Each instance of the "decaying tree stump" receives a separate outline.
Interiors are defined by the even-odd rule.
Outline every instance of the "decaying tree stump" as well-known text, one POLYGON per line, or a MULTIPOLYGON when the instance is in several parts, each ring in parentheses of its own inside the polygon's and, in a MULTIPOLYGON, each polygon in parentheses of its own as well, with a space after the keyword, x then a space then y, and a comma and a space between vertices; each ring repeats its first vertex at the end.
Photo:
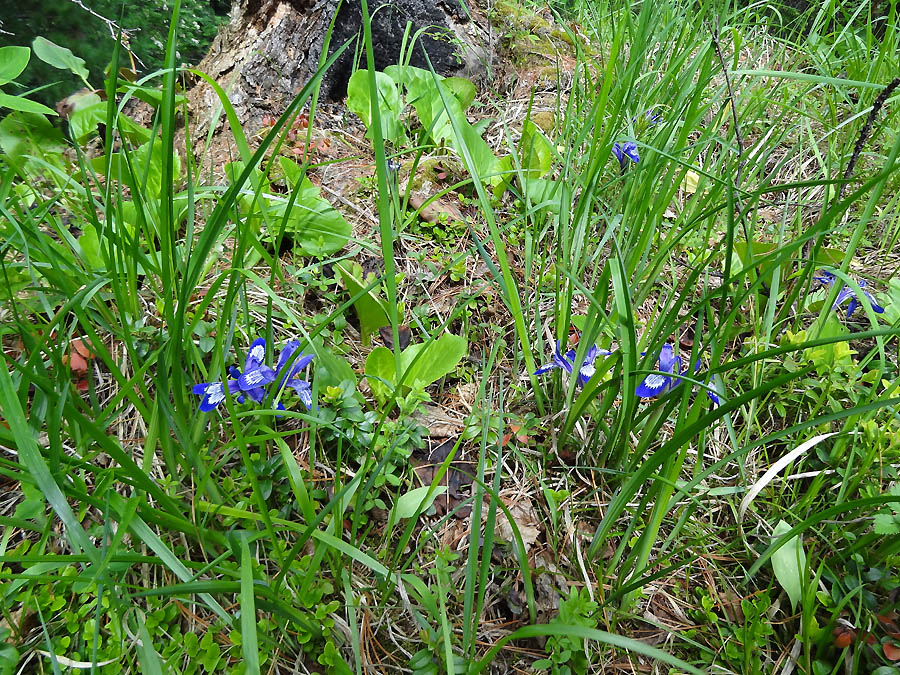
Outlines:
MULTIPOLYGON (((198 68, 212 77, 226 90, 245 131, 250 133, 261 127, 264 116, 279 115, 318 69, 325 37, 334 14, 338 11, 331 40, 330 51, 361 34, 361 6, 358 0, 242 0, 233 8, 231 21, 221 29, 210 50, 198 68)), ((411 23, 410 37, 424 29, 411 53, 411 64, 426 67, 425 50, 435 70, 444 75, 461 74, 473 78, 486 70, 488 58, 486 20, 456 0, 390 0, 390 4, 382 4, 382 0, 369 0, 376 68, 380 69, 397 62, 407 22, 411 23)), ((347 81, 362 50, 362 38, 352 43, 323 78, 320 98, 325 101, 342 99, 346 93, 347 81)), ((217 108, 217 100, 211 88, 201 82, 189 93, 197 131, 202 133, 209 123, 211 112, 217 108)))

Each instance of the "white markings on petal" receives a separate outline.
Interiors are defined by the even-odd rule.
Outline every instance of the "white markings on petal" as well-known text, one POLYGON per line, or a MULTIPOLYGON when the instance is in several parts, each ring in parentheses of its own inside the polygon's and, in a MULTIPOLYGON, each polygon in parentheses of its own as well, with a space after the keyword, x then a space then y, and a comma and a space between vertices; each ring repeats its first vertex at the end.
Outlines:
POLYGON ((247 386, 254 387, 263 381, 263 376, 260 370, 254 370, 245 374, 244 378, 244 382, 247 386))
POLYGON ((216 383, 209 386, 206 391, 206 395, 208 398, 208 403, 211 405, 216 405, 224 400, 225 396, 224 386, 220 383, 216 383))
POLYGON ((643 384, 646 388, 654 390, 659 389, 665 385, 668 378, 665 376, 658 374, 651 374, 646 377, 643 384))

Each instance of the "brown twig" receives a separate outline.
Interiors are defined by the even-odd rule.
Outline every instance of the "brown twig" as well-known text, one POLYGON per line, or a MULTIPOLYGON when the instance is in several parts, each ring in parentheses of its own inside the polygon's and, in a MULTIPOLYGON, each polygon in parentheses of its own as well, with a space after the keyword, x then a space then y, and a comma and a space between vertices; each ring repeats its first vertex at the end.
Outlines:
POLYGON ((719 39, 720 34, 718 16, 714 26, 710 28, 713 46, 721 66, 725 80, 728 94, 728 99, 732 114, 736 140, 739 152, 739 159, 736 177, 735 178, 735 187, 740 189, 742 170, 745 162, 744 157, 744 145, 735 104, 735 98, 727 66, 724 58, 719 39))
MULTIPOLYGON (((731 109, 736 142, 738 146, 738 164, 734 182, 735 198, 739 220, 748 246, 747 250, 752 260, 753 256, 750 233, 747 223, 747 209, 743 208, 739 201, 742 179, 742 170, 745 162, 744 155, 744 144, 738 117, 734 92, 726 63, 720 43, 720 33, 718 16, 714 25, 710 27, 711 38, 714 49, 722 69, 726 84, 729 105, 731 109)), ((765 282, 761 282, 764 291, 767 295, 770 290, 765 282)), ((762 277, 759 266, 755 266, 755 271, 758 277, 762 277)), ((724 296, 728 287, 727 280, 722 287, 724 296)))
MULTIPOLYGON (((851 177, 854 169, 872 129, 876 115, 884 105, 892 92, 900 85, 900 78, 896 78, 884 88, 875 99, 865 123, 858 137, 852 154, 839 186, 836 199, 833 203, 826 198, 823 202, 820 217, 824 214, 830 203, 836 204, 840 202, 845 188, 851 177)), ((807 242, 804 248, 804 258, 809 259, 812 255, 813 250, 820 237, 816 236, 807 242)))
POLYGON ((843 176, 843 180, 839 187, 837 198, 838 203, 842 196, 845 187, 852 175, 853 170, 861 154, 861 152, 874 124, 875 117, 884 105, 891 94, 900 84, 900 78, 896 78, 884 88, 874 100, 869 114, 857 140, 850 160, 843 176))

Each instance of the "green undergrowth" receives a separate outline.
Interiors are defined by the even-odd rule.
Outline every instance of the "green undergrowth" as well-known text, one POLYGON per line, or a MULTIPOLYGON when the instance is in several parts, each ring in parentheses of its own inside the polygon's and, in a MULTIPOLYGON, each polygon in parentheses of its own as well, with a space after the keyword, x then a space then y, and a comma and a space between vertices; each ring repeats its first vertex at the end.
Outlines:
MULTIPOLYGON (((45 40, 0 51, 0 310, 4 368, 0 369, 0 479, 8 496, 0 510, 0 672, 353 672, 459 673, 537 671, 575 674, 651 668, 656 672, 900 673, 898 602, 900 539, 900 327, 897 93, 880 96, 898 72, 895 6, 876 32, 863 4, 854 21, 836 26, 828 14, 810 9, 802 36, 769 30, 759 9, 668 1, 627 6, 574 2, 564 17, 507 2, 495 6, 512 45, 533 28, 566 52, 551 87, 532 88, 526 102, 504 99, 503 89, 407 65, 415 34, 407 34, 400 62, 379 72, 366 56, 350 78, 346 112, 366 128, 351 157, 312 162, 315 152, 292 152, 335 132, 316 116, 319 78, 351 43, 340 46, 280 116, 258 131, 242 128, 222 86, 209 80, 238 157, 210 173, 204 138, 194 138, 171 28, 162 71, 135 81, 97 77, 77 54, 45 40), (65 127, 15 83, 34 59, 83 80, 93 92, 76 102, 65 127), (369 160, 355 193, 335 194, 327 175, 369 160), (154 106, 152 127, 142 126, 122 112, 133 96, 154 106)), ((360 53, 373 54, 366 2, 360 53)), ((547 52, 517 67, 546 70, 547 52)), ((108 73, 117 73, 126 56, 116 47, 108 73)))

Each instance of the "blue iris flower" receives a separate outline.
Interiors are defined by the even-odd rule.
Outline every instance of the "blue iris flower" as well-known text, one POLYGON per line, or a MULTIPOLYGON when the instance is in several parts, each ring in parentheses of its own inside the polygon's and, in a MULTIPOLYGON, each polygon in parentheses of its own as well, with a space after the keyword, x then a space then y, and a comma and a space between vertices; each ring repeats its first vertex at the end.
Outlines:
MULTIPOLYGON (((279 379, 277 387, 279 392, 285 387, 290 387, 294 389, 301 401, 309 411, 312 406, 312 392, 309 381, 299 379, 298 375, 307 367, 314 357, 313 354, 302 354, 294 356, 300 345, 300 341, 294 340, 285 344, 280 354, 276 368, 279 379)), ((278 408, 283 409, 282 405, 279 401, 278 408)))
POLYGON ((200 383, 193 386, 192 393, 203 396, 200 407, 202 412, 210 412, 224 401, 226 395, 225 390, 227 385, 228 392, 237 394, 236 401, 243 404, 248 396, 256 402, 261 402, 265 396, 265 386, 274 379, 275 375, 274 371, 262 363, 265 357, 265 338, 259 338, 252 343, 246 359, 243 373, 234 366, 229 367, 228 372, 231 378, 224 382, 206 383, 200 383))
MULTIPOLYGON (((852 288, 845 284, 841 289, 832 307, 833 312, 849 298, 850 302, 848 306, 846 315, 848 319, 852 316, 856 309, 860 304, 860 298, 852 288)), ((863 290, 866 286, 866 281, 861 279, 857 281, 863 295, 868 302, 875 313, 884 313, 884 308, 878 305, 873 295, 867 291, 863 290)), ((818 276, 814 276, 814 280, 831 287, 835 282, 837 277, 834 273, 826 270, 821 270, 818 276)))
POLYGON ((627 141, 623 143, 614 143, 612 150, 614 155, 620 163, 620 167, 624 170, 629 159, 634 163, 638 163, 640 160, 636 143, 631 141, 627 141))
POLYGON ((237 379, 232 379, 225 382, 205 383, 199 383, 193 386, 192 393, 203 396, 200 406, 200 410, 204 412, 210 412, 224 401, 226 396, 225 391, 226 384, 230 393, 234 393, 237 389, 237 379))
MULTIPOLYGON (((297 377, 313 358, 313 354, 294 356, 300 344, 297 340, 288 342, 281 351, 276 370, 264 364, 266 353, 264 338, 257 338, 250 346, 245 362, 243 373, 233 365, 227 370, 231 378, 221 382, 195 384, 191 389, 194 394, 203 396, 200 406, 201 411, 210 412, 223 402, 226 396, 226 388, 229 393, 236 394, 236 403, 244 403, 248 398, 257 403, 261 403, 265 399, 268 386, 278 378, 278 391, 286 386, 294 389, 307 409, 312 409, 312 395, 310 383, 297 377)), ((284 409, 283 405, 279 402, 278 409, 284 409)))
MULTIPOLYGON (((576 370, 575 362, 576 350, 572 349, 563 354, 561 350, 561 341, 557 341, 551 362, 537 369, 533 375, 542 375, 557 367, 572 375, 576 370)), ((588 382, 595 372, 594 363, 598 355, 611 355, 610 351, 599 349, 594 343, 587 351, 583 361, 577 369, 578 384, 583 387, 588 382)))
POLYGON ((265 397, 265 387, 275 379, 275 371, 264 364, 265 354, 265 338, 258 338, 251 345, 246 360, 243 374, 239 374, 237 370, 233 369, 233 375, 237 375, 237 380, 239 389, 257 403, 262 402, 265 397))
MULTIPOLYGON (((654 108, 650 108, 644 112, 643 117, 648 126, 654 126, 661 121, 661 115, 654 110, 654 108)), ((640 121, 641 115, 636 115, 631 120, 632 124, 636 124, 640 121)))
MULTIPOLYGON (((654 373, 645 377, 635 390, 635 394, 641 398, 651 398, 672 390, 682 383, 682 376, 688 374, 688 368, 682 369, 682 358, 674 354, 673 346, 666 344, 661 349, 658 357, 660 373, 654 373)), ((706 392, 708 396, 717 406, 720 402, 718 395, 707 388, 706 392)), ((699 358, 694 365, 694 373, 698 372, 700 367, 699 358)))

